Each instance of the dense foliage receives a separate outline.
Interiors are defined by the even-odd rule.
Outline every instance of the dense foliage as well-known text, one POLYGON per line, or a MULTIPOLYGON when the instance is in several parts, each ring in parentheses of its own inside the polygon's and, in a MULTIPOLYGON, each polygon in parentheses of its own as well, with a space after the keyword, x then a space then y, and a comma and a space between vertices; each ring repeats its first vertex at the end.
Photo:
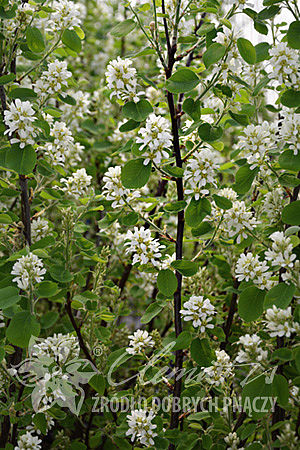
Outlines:
POLYGON ((300 136, 300 73, 299 69, 300 17, 297 1, 264 0, 260 11, 246 1, 190 0, 83 0, 75 2, 64 0, 0 0, 0 98, 1 102, 0 199, 0 449, 111 449, 152 448, 157 450, 299 448, 300 292, 300 136), (260 38, 258 45, 251 44, 247 30, 254 27, 260 38), (246 17, 250 27, 240 27, 246 17))

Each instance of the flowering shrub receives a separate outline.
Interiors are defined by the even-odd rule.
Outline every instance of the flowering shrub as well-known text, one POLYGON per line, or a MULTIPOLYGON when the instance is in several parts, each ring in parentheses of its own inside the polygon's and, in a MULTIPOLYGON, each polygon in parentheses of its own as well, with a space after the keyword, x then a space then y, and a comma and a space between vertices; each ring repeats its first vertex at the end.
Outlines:
POLYGON ((0 203, 0 449, 120 449, 151 448, 157 450, 299 448, 300 292, 300 75, 299 64, 300 16, 297 1, 264 0, 259 7, 246 1, 196 0, 60 0, 0 0, 0 98, 1 104, 0 203), (260 43, 255 45, 249 41, 248 29, 254 29, 260 43))

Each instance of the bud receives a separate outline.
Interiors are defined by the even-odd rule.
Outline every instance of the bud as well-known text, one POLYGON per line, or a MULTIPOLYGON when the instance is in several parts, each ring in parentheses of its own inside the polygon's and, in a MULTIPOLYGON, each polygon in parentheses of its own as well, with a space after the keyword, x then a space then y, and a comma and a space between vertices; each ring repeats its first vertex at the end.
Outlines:
POLYGON ((150 21, 149 28, 150 26, 150 31, 153 33, 155 29, 155 23, 153 20, 151 23, 150 21))

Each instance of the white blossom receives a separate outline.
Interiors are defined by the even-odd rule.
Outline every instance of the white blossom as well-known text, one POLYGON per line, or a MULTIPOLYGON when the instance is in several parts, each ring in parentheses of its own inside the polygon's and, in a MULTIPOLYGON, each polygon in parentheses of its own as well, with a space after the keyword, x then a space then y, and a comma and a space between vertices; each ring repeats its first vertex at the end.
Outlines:
POLYGON ((60 0, 58 1, 54 0, 51 6, 56 12, 51 13, 49 22, 47 30, 54 33, 68 28, 72 30, 75 27, 79 27, 81 23, 81 16, 82 12, 80 6, 72 1, 64 0, 60 0))
POLYGON ((102 193, 106 198, 108 200, 113 201, 112 206, 114 208, 120 207, 126 204, 124 198, 130 203, 141 196, 140 191, 128 189, 123 187, 121 179, 121 166, 116 166, 114 167, 110 167, 105 173, 103 179, 104 184, 102 193))
POLYGON ((206 328, 212 329, 215 326, 211 323, 212 317, 216 312, 214 307, 211 303, 209 299, 206 299, 202 296, 191 296, 190 299, 183 304, 183 308, 180 312, 182 316, 184 321, 192 321, 194 328, 200 328, 200 332, 204 333, 206 328))
POLYGON ((275 81, 278 86, 284 84, 288 88, 299 89, 300 85, 299 66, 299 59, 297 50, 290 48, 285 42, 280 42, 277 46, 273 46, 269 51, 271 58, 268 62, 270 70, 268 76, 275 81))
POLYGON ((17 446, 14 447, 14 450, 37 450, 42 449, 41 445, 42 441, 38 436, 34 436, 31 432, 27 431, 25 434, 21 435, 19 439, 18 438, 17 446))
POLYGON ((239 437, 238 437, 236 432, 230 432, 224 439, 225 443, 228 445, 227 450, 236 450, 240 449, 239 445, 240 441, 239 437))
POLYGON ((31 236, 33 241, 37 241, 43 238, 47 235, 49 229, 49 225, 47 220, 40 218, 42 217, 37 217, 39 218, 33 220, 31 224, 31 236))
POLYGON ((149 411, 141 409, 139 410, 134 410, 129 414, 127 416, 127 420, 129 429, 126 433, 126 436, 131 436, 131 443, 136 439, 142 444, 148 447, 154 445, 154 441, 153 438, 158 435, 154 431, 157 426, 151 422, 155 417, 155 413, 151 410, 149 411))
POLYGON ((284 112, 284 118, 279 129, 279 135, 284 145, 289 143, 289 148, 293 150, 295 156, 300 152, 300 115, 295 113, 288 112, 284 112))
POLYGON ((270 249, 265 252, 265 256, 266 260, 270 261, 272 266, 279 266, 285 268, 293 268, 295 259, 296 259, 296 255, 292 253, 293 249, 293 245, 290 238, 285 236, 284 232, 276 231, 270 235, 270 239, 273 241, 271 249, 270 249))
POLYGON ((108 86, 112 91, 110 96, 111 98, 115 97, 120 100, 127 101, 131 100, 135 102, 139 102, 139 96, 142 92, 137 93, 137 73, 135 68, 129 67, 132 65, 132 61, 129 59, 121 59, 120 57, 110 62, 108 66, 105 74, 108 86))
POLYGON ((34 137, 36 137, 36 132, 34 131, 33 122, 37 119, 34 115, 35 113, 29 101, 22 102, 20 99, 17 99, 9 105, 7 110, 4 111, 4 120, 7 130, 3 133, 14 137, 10 140, 11 144, 20 143, 20 148, 23 148, 27 145, 34 145, 34 137))
POLYGON ((134 355, 142 353, 149 348, 152 348, 155 344, 153 340, 147 331, 145 329, 144 331, 139 329, 139 330, 135 331, 134 334, 129 336, 129 347, 126 348, 126 350, 129 354, 134 355))
POLYGON ((79 356, 79 343, 77 337, 70 334, 62 335, 64 334, 59 333, 34 343, 30 350, 31 357, 35 357, 40 358, 47 357, 52 358, 60 363, 64 363, 68 360, 71 360, 79 356))
POLYGON ((16 34, 16 31, 23 31, 28 25, 31 21, 34 10, 33 6, 26 3, 21 3, 17 5, 16 14, 12 19, 8 19, 3 22, 1 28, 4 27, 5 35, 13 38, 16 34))
POLYGON ((281 445, 281 447, 287 448, 290 450, 295 450, 299 449, 299 440, 294 429, 293 431, 290 423, 285 423, 285 424, 279 436, 278 435, 278 439, 281 445))
POLYGON ((259 223, 254 216, 252 211, 248 211, 244 202, 242 201, 234 201, 231 209, 225 211, 220 229, 231 238, 237 235, 237 243, 241 242, 242 238, 247 238, 247 230, 252 231, 257 225, 259 223))
POLYGON ((128 230, 125 237, 126 242, 124 246, 127 246, 126 253, 133 253, 133 265, 137 263, 146 264, 150 262, 155 267, 159 267, 160 263, 159 259, 162 257, 161 250, 165 248, 165 246, 160 244, 158 239, 152 238, 151 233, 149 229, 134 227, 134 232, 128 230))
POLYGON ((245 336, 241 336, 236 343, 238 345, 242 345, 244 349, 240 349, 236 358, 237 363, 253 363, 257 362, 266 361, 268 354, 268 352, 260 347, 262 343, 261 338, 256 334, 251 335, 247 333, 245 336))
POLYGON ((2 310, 0 310, 0 328, 4 328, 5 326, 5 320, 2 310))
POLYGON ((36 283, 40 283, 44 278, 45 272, 46 274, 46 269, 44 268, 42 260, 38 258, 35 254, 29 252, 29 254, 18 259, 14 265, 12 269, 11 274, 16 276, 13 280, 13 282, 16 282, 19 288, 25 290, 25 291, 32 287, 36 283))
POLYGON ((55 61, 50 63, 47 70, 43 72, 39 80, 35 83, 34 88, 35 92, 40 96, 40 100, 44 101, 43 100, 50 95, 54 95, 62 92, 64 88, 68 86, 68 80, 71 78, 72 74, 71 72, 67 70, 67 63, 64 61, 55 60, 55 61))
POLYGON ((210 385, 219 386, 224 384, 227 378, 232 377, 233 373, 233 365, 230 361, 229 355, 223 350, 219 351, 216 351, 216 359, 211 366, 202 368, 204 375, 205 379, 210 385))
POLYGON ((81 168, 83 169, 79 169, 66 179, 61 177, 60 182, 66 184, 61 189, 68 194, 72 196, 76 199, 78 199, 83 196, 87 196, 91 183, 92 176, 87 175, 85 168, 81 168))
POLYGON ((246 254, 241 254, 237 262, 235 270, 236 277, 239 282, 244 281, 252 281, 261 289, 270 289, 273 285, 273 281, 269 280, 273 273, 268 272, 268 264, 264 261, 260 261, 258 255, 254 256, 250 251, 246 254))
POLYGON ((158 116, 153 113, 147 118, 145 127, 140 128, 139 133, 142 136, 136 138, 136 143, 141 144, 140 150, 145 158, 144 164, 147 165, 150 161, 154 161, 154 163, 159 164, 163 159, 167 159, 169 157, 169 153, 165 150, 171 148, 172 144, 172 137, 170 127, 168 120, 162 117, 163 116, 158 116))
POLYGON ((268 151, 274 144, 275 140, 275 134, 277 130, 274 124, 270 124, 265 121, 260 125, 249 125, 243 130, 244 136, 239 142, 239 147, 246 151, 246 157, 251 170, 258 166, 263 165, 268 151))
POLYGON ((210 150, 205 148, 194 153, 192 158, 188 162, 184 174, 184 178, 188 186, 188 187, 185 191, 187 195, 191 195, 194 196, 195 200, 199 200, 201 195, 205 195, 209 193, 209 185, 217 187, 216 180, 216 175, 215 171, 217 168, 216 159, 217 161, 216 155, 210 150))
POLYGON ((274 304, 273 307, 268 309, 265 314, 265 319, 266 329, 269 333, 271 337, 277 337, 275 336, 281 337, 285 336, 286 337, 290 337, 293 332, 299 331, 299 327, 293 320, 291 307, 284 309, 277 308, 274 304))
POLYGON ((262 207, 262 211, 265 212, 268 218, 272 223, 277 222, 281 219, 282 210, 286 202, 285 194, 283 189, 279 187, 272 190, 267 193, 264 198, 262 207))

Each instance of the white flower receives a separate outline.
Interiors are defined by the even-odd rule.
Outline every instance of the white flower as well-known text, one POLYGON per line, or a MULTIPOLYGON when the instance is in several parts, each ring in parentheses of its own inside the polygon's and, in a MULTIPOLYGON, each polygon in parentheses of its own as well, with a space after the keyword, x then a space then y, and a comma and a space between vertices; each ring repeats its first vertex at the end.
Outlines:
POLYGON ((279 442, 280 440, 281 447, 287 448, 290 450, 295 450, 299 449, 299 440, 297 436, 295 431, 291 429, 291 425, 290 423, 286 423, 283 428, 279 436, 278 437, 279 442))
POLYGON ((269 63, 270 71, 267 75, 275 81, 278 86, 284 84, 288 88, 292 88, 296 90, 300 87, 299 65, 299 61, 298 54, 297 50, 290 48, 285 42, 280 42, 277 46, 273 46, 269 51, 271 58, 268 62, 269 63))
POLYGON ((190 299, 183 304, 183 308, 180 312, 182 316, 184 321, 192 321, 194 328, 200 328, 201 333, 204 333, 206 328, 214 329, 214 325, 208 322, 212 322, 212 317, 216 312, 214 307, 208 299, 206 299, 202 296, 191 296, 190 299))
POLYGON ((229 238, 233 237, 237 235, 237 243, 241 242, 242 238, 247 238, 247 234, 246 230, 252 231, 257 225, 259 223, 253 215, 253 212, 247 210, 245 203, 242 201, 234 201, 231 209, 225 211, 222 224, 221 224, 220 228, 229 238))
POLYGON ((79 343, 77 337, 70 334, 62 335, 64 334, 59 333, 42 340, 34 343, 30 350, 30 355, 39 358, 48 357, 53 359, 59 363, 64 363, 68 360, 71 360, 79 356, 79 343))
MULTIPOLYGON (((51 430, 55 423, 53 419, 49 414, 45 413, 46 425, 46 433, 51 430)), ((26 429, 28 431, 31 433, 37 433, 38 435, 42 435, 41 434, 40 428, 39 430, 33 422, 32 424, 27 426, 26 429)), ((33 418, 35 416, 34 414, 33 418)))
POLYGON ((89 189, 91 182, 92 176, 87 175, 85 168, 79 169, 66 179, 61 177, 60 182, 65 184, 66 186, 60 188, 65 192, 77 199, 88 194, 89 189))
POLYGON ((201 195, 205 195, 209 193, 208 185, 213 185, 211 186, 217 187, 216 180, 216 176, 215 171, 217 167, 216 160, 216 156, 211 150, 207 149, 203 149, 193 154, 193 158, 188 161, 184 174, 184 178, 189 187, 185 191, 187 195, 191 195, 195 197, 195 200, 199 200, 201 195))
POLYGON ((284 145, 285 144, 289 144, 289 148, 293 150, 295 156, 300 152, 300 118, 299 114, 288 112, 284 112, 284 118, 282 121, 281 127, 279 127, 279 135, 284 145))
POLYGON ((68 149, 69 146, 73 144, 74 140, 74 139, 70 130, 66 125, 64 122, 55 122, 54 126, 52 128, 50 133, 53 138, 54 136, 54 143, 57 147, 61 147, 64 149, 68 149))
POLYGON ((268 218, 272 223, 277 222, 281 219, 281 215, 283 207, 287 200, 285 197, 284 189, 280 188, 276 188, 266 194, 263 202, 262 211, 265 212, 268 218))
POLYGON ((265 361, 267 359, 268 353, 267 351, 263 350, 260 346, 262 342, 261 338, 256 334, 251 335, 247 334, 240 337, 236 344, 244 346, 244 350, 240 349, 236 358, 237 363, 249 363, 265 361))
POLYGON ((79 91, 72 93, 72 97, 76 100, 76 105, 63 104, 62 107, 64 113, 63 116, 68 123, 71 121, 72 126, 78 123, 77 118, 82 119, 85 117, 83 116, 90 114, 90 110, 89 109, 91 102, 89 93, 79 90, 79 91))
POLYGON ((119 56, 118 58, 110 62, 108 66, 105 74, 108 86, 112 91, 110 98, 115 97, 120 100, 127 101, 131 100, 135 102, 139 102, 139 95, 144 94, 141 92, 137 93, 137 76, 136 69, 131 67, 132 61, 129 59, 121 59, 119 56))
POLYGON ((121 168, 119 165, 114 167, 110 167, 107 172, 105 172, 103 179, 104 184, 102 193, 106 198, 108 200, 113 200, 112 207, 115 208, 125 205, 124 196, 129 203, 135 199, 139 198, 141 195, 139 191, 127 189, 123 187, 121 179, 121 168))
POLYGON ((233 365, 230 361, 229 355, 223 350, 219 351, 216 351, 216 355, 217 359, 214 361, 212 366, 202 368, 204 373, 205 379, 210 385, 219 386, 225 383, 226 378, 232 377, 233 373, 233 365))
POLYGON ((126 433, 126 436, 131 436, 131 443, 137 438, 140 443, 148 447, 154 445, 154 441, 153 438, 158 435, 153 431, 157 426, 154 424, 152 424, 152 421, 155 417, 154 413, 151 409, 150 411, 140 409, 132 411, 131 414, 127 415, 127 420, 129 429, 126 433))
POLYGON ((278 266, 288 268, 293 268, 295 259, 296 259, 296 255, 292 253, 293 249, 293 245, 290 238, 285 236, 283 232, 277 231, 270 235, 270 239, 273 241, 271 249, 265 252, 265 256, 266 260, 270 261, 272 266, 278 266))
POLYGON ((218 195, 222 196, 232 201, 236 201, 237 197, 237 193, 231 188, 222 188, 218 193, 218 195))
POLYGON ((235 273, 239 282, 244 281, 252 281, 261 289, 269 289, 273 286, 273 282, 268 279, 272 276, 272 272, 268 272, 268 267, 266 261, 259 261, 258 255, 254 256, 250 251, 246 254, 241 254, 236 264, 235 273))
POLYGON ((5 31, 5 35, 14 38, 16 33, 16 30, 21 31, 25 29, 31 21, 34 10, 33 6, 26 3, 17 4, 16 14, 14 18, 3 21, 1 28, 3 27, 5 31))
POLYGON ((260 125, 249 125, 243 130, 244 136, 239 142, 239 147, 243 149, 247 152, 245 156, 249 165, 251 170, 258 166, 262 165, 265 161, 265 158, 269 149, 274 145, 275 141, 276 132, 277 130, 275 124, 270 124, 265 121, 260 125))
POLYGON ((239 446, 240 440, 236 432, 230 432, 224 439, 224 440, 228 446, 227 449, 228 450, 236 450, 240 448, 239 446))
POLYGON ((19 288, 24 290, 28 290, 28 288, 32 287, 34 283, 40 283, 44 278, 44 274, 46 273, 46 269, 44 269, 42 260, 32 253, 31 253, 18 259, 14 265, 12 269, 11 274, 16 276, 13 280, 13 282, 16 282, 19 288))
POLYGON ((80 26, 81 22, 81 17, 82 11, 80 5, 76 4, 72 1, 64 0, 55 1, 51 5, 55 12, 51 13, 49 21, 47 31, 54 32, 61 31, 67 28, 72 30, 75 26, 76 27, 80 26))
POLYGON ((144 264, 151 263, 155 268, 160 266, 161 250, 165 248, 165 246, 160 244, 158 239, 152 238, 151 233, 149 229, 134 227, 134 232, 129 230, 126 234, 125 239, 127 241, 124 246, 127 246, 126 253, 133 253, 133 265, 137 263, 144 264))
POLYGON ((274 304, 273 307, 268 309, 265 314, 265 318, 266 328, 272 338, 277 336, 280 337, 286 336, 284 337, 290 337, 292 333, 296 332, 299 328, 296 323, 293 322, 292 312, 291 307, 284 309, 277 308, 274 304))
POLYGON ((132 8, 140 7, 145 4, 149 4, 150 0, 129 0, 129 3, 132 8))
POLYGON ((48 95, 54 95, 62 92, 63 88, 68 86, 68 79, 71 79, 72 73, 67 70, 67 63, 64 61, 55 60, 55 61, 50 63, 47 70, 43 72, 40 78, 34 86, 35 92, 40 96, 40 100, 44 100, 48 95))
POLYGON ((22 102, 20 99, 17 99, 9 105, 8 109, 4 111, 4 120, 7 130, 3 133, 12 136, 14 133, 14 137, 10 140, 12 144, 16 143, 20 143, 20 148, 23 148, 27 145, 33 145, 36 134, 34 130, 33 123, 36 119, 34 115, 35 113, 29 101, 22 102))
POLYGON ((5 320, 2 310, 0 310, 0 328, 4 328, 5 326, 5 320))
POLYGON ((33 241, 37 241, 41 239, 46 236, 49 229, 49 225, 47 220, 46 220, 39 217, 38 218, 33 220, 31 224, 31 234, 33 241))
POLYGON ((148 332, 145 330, 140 330, 140 329, 133 333, 135 334, 129 336, 129 347, 126 348, 126 350, 129 354, 134 355, 139 354, 143 352, 149 348, 153 347, 155 344, 148 332))
POLYGON ((29 450, 27 449, 34 450, 38 450, 42 448, 41 444, 42 440, 37 436, 33 436, 28 430, 26 433, 21 436, 20 437, 14 450, 29 450))
POLYGON ((170 127, 168 120, 162 117, 163 116, 158 116, 153 113, 149 115, 146 121, 146 125, 139 130, 141 137, 137 137, 136 142, 139 144, 143 144, 140 147, 141 154, 146 157, 144 164, 147 165, 150 161, 154 160, 154 163, 159 164, 163 159, 167 159, 169 157, 169 153, 165 150, 171 148, 172 144, 172 137, 170 127))

